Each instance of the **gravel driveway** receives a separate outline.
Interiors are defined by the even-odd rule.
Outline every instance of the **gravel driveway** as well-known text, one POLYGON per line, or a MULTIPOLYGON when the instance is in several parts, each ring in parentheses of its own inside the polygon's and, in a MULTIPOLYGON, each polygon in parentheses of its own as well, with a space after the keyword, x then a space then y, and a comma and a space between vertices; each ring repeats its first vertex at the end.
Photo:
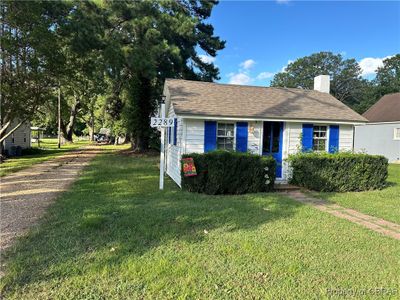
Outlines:
POLYGON ((46 209, 56 198, 61 192, 66 190, 77 177, 79 173, 100 150, 98 147, 89 147, 79 150, 73 151, 48 161, 33 166, 1 178, 0 191, 0 253, 13 244, 16 238, 26 233, 30 228, 36 224, 38 220, 44 213, 46 209))

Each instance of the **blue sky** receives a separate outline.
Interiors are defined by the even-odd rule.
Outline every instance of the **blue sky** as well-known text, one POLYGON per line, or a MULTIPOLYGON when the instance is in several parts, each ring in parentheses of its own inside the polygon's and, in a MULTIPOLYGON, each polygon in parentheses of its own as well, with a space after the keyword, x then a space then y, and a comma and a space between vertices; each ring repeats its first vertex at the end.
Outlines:
MULTIPOLYGON (((289 61, 320 51, 330 51, 343 54, 345 58, 356 58, 363 70, 363 75, 368 78, 373 78, 375 68, 382 63, 382 59, 400 52, 400 1, 385 2, 359 1, 352 2, 338 1, 310 1, 306 2, 281 0, 279 1, 222 1, 214 8, 210 21, 214 26, 216 34, 227 41, 225 49, 219 52, 214 62, 220 69, 221 82, 226 83, 257 85, 268 85, 274 73, 281 71, 289 61)), ((212 58, 202 57, 207 60, 212 58)))

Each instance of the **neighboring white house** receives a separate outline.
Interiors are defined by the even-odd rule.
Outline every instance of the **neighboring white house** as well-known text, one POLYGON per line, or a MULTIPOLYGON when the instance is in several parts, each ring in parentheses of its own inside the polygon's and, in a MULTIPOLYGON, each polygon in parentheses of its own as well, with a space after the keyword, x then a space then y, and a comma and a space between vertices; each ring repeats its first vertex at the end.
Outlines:
POLYGON ((353 137, 354 125, 366 123, 366 119, 329 94, 329 76, 322 75, 315 78, 313 91, 293 88, 279 88, 235 85, 172 79, 167 79, 164 86, 164 94, 166 98, 166 104, 167 116, 175 118, 174 126, 167 131, 166 144, 166 172, 177 184, 181 186, 180 161, 182 154, 207 152, 217 149, 224 149, 245 152, 249 151, 261 155, 271 155, 278 161, 277 176, 277 182, 283 182, 287 179, 288 168, 284 161, 288 156, 302 149, 306 150, 327 151, 331 152, 344 150, 349 151, 353 150, 353 137))
POLYGON ((355 151, 360 151, 372 154, 377 154, 385 156, 391 162, 400 162, 400 93, 392 93, 384 96, 367 111, 362 115, 369 120, 369 123, 361 126, 356 126, 355 131, 355 151))
MULTIPOLYGON (((20 147, 22 149, 30 148, 31 146, 31 135, 30 122, 26 121, 17 129, 3 141, 3 147, 4 151, 10 155, 15 155, 15 153, 16 147, 20 147)), ((10 125, 9 124, 8 130, 12 129, 20 122, 17 120, 13 120, 10 125)))

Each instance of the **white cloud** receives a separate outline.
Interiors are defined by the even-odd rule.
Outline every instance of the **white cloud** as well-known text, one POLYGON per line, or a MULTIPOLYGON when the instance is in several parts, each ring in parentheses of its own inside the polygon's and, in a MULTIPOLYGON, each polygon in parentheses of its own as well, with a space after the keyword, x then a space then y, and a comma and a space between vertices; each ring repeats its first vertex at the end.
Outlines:
POLYGON ((292 60, 288 60, 287 64, 286 65, 282 67, 281 72, 286 72, 286 68, 289 64, 295 62, 292 60))
POLYGON ((205 63, 211 64, 211 63, 215 62, 216 58, 214 57, 213 57, 206 55, 199 55, 200 60, 205 63))
POLYGON ((261 74, 260 72, 256 78, 258 80, 262 80, 270 78, 274 76, 275 74, 276 73, 268 72, 261 72, 261 74))
POLYGON ((232 84, 245 85, 251 82, 252 80, 252 78, 248 75, 242 72, 240 73, 232 73, 228 74, 229 78, 230 78, 229 83, 232 84))
POLYGON ((245 68, 243 69, 247 70, 253 67, 255 63, 255 61, 251 59, 249 59, 245 61, 240 64, 240 67, 245 68))
POLYGON ((239 69, 235 72, 228 73, 227 76, 229 80, 228 83, 230 84, 245 85, 258 82, 261 81, 271 78, 276 74, 274 73, 265 71, 261 72, 256 75, 252 74, 252 69, 256 63, 257 62, 252 59, 247 59, 239 64, 239 69))
POLYGON ((387 57, 380 58, 376 58, 370 57, 364 58, 359 61, 359 66, 361 67, 362 71, 362 76, 366 76, 375 74, 377 69, 378 68, 383 66, 383 60, 384 60, 393 56, 385 56, 387 57))

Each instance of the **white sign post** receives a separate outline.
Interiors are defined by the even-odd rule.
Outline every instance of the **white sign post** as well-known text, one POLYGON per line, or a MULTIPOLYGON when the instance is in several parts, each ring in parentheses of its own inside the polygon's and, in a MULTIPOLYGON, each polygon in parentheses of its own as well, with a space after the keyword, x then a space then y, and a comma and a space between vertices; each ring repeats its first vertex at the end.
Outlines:
POLYGON ((161 117, 151 117, 151 127, 159 127, 161 132, 161 137, 160 158, 160 176, 159 189, 163 191, 164 183, 164 165, 165 155, 164 151, 165 145, 164 147, 165 137, 165 128, 168 127, 173 127, 174 123, 174 119, 172 118, 165 118, 165 104, 163 101, 161 104, 161 117))

